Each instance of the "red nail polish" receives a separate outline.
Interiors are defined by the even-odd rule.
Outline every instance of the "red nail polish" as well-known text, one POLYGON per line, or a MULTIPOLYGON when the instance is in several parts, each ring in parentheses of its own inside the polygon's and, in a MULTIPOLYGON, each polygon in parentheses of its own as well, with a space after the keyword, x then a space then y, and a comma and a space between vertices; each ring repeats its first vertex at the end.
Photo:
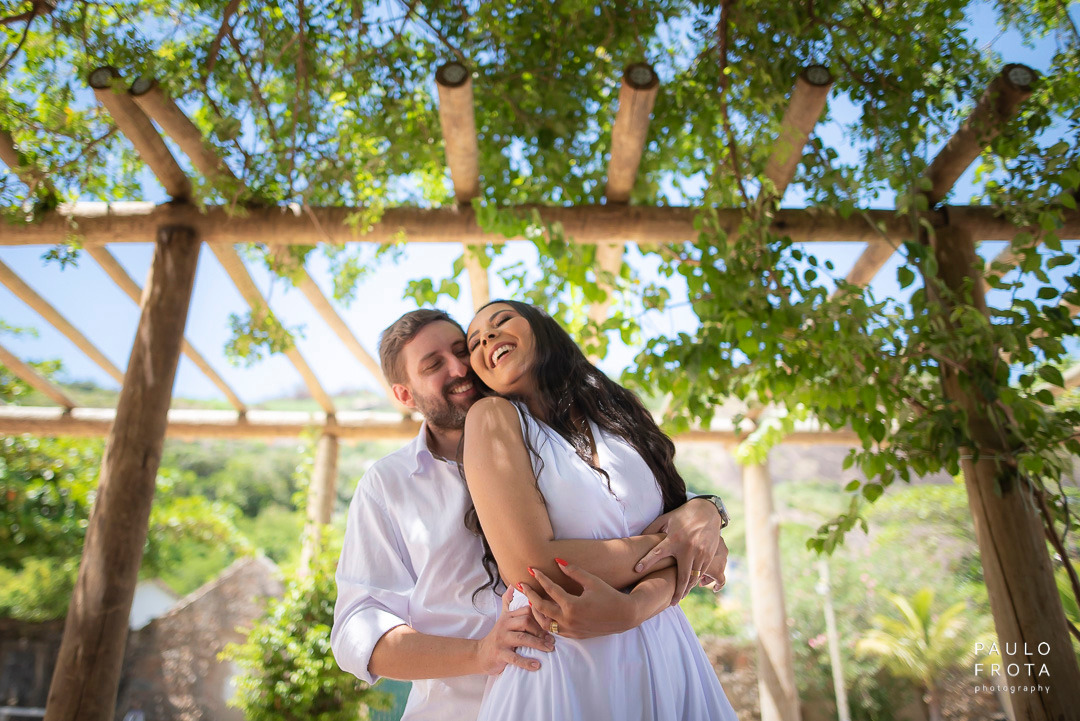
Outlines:
POLYGON ((532 567, 528 567, 528 570, 531 576, 532 575, 534 578, 536 575, 534 570, 532 567))
POLYGON ((524 593, 523 588, 521 583, 514 584, 519 592, 520 590, 523 594, 524 593))
POLYGON ((560 558, 555 558, 555 560, 559 565, 564 567, 568 565, 568 562, 560 558))

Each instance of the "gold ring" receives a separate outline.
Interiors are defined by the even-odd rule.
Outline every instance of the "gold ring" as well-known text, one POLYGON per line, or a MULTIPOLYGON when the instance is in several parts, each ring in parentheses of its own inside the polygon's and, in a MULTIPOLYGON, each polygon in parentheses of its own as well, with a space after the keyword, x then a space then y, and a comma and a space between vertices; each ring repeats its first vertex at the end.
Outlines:
POLYGON ((557 621, 552 620, 549 626, 549 631, 553 634, 558 634, 559 628, 557 621))
POLYGON ((691 570, 690 574, 691 578, 695 578, 700 576, 702 571, 698 570, 691 570))

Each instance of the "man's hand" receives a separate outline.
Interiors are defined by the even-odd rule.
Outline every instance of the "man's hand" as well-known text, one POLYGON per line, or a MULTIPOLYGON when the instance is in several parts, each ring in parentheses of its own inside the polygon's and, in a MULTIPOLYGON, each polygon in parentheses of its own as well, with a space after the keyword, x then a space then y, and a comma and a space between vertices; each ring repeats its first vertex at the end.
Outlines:
POLYGON ((640 624, 647 616, 639 618, 633 601, 625 594, 611 586, 596 576, 571 564, 560 562, 562 572, 583 587, 582 594, 576 596, 567 592, 538 569, 533 569, 535 578, 551 600, 543 598, 535 589, 523 583, 518 587, 529 599, 534 617, 542 628, 549 629, 553 620, 558 624, 558 635, 578 639, 589 638, 623 632, 640 624))
POLYGON ((514 650, 520 647, 530 647, 541 651, 550 652, 554 647, 554 638, 539 626, 528 606, 512 611, 508 609, 514 590, 509 589, 502 595, 502 612, 494 627, 479 643, 477 652, 478 660, 482 674, 499 675, 509 663, 529 671, 535 671, 541 667, 539 661, 521 656, 514 650))
MULTIPOLYGON (((643 531, 643 535, 662 532, 667 534, 666 538, 638 561, 635 572, 647 572, 661 559, 671 555, 675 558, 678 571, 676 589, 671 602, 673 606, 681 601, 699 581, 716 556, 721 539, 721 518, 714 505, 706 499, 691 499, 682 506, 659 517, 643 531)), ((726 546, 724 563, 726 567, 726 546)))

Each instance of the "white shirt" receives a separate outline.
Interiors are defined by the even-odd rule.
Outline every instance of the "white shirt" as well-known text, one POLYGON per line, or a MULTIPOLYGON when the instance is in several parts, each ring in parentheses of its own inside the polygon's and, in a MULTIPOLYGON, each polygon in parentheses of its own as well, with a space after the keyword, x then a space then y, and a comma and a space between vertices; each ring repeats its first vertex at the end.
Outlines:
MULTIPOLYGON (((331 644, 338 666, 371 684, 379 679, 369 669, 370 656, 378 640, 390 629, 403 624, 423 633, 442 636, 481 639, 494 625, 499 599, 489 588, 472 595, 488 579, 479 560, 484 556, 481 541, 465 528, 463 518, 472 501, 456 464, 436 459, 428 449, 426 423, 417 437, 405 447, 377 461, 360 480, 350 505, 344 544, 336 576, 338 590, 331 644)), ((437 719, 476 719, 488 676, 471 675, 448 678, 414 681, 402 721, 437 719)))

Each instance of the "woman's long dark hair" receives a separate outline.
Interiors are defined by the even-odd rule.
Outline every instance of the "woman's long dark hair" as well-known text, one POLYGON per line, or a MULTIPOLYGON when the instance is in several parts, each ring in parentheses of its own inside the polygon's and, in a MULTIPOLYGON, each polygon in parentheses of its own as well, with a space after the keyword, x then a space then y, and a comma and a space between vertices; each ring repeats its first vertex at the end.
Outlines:
MULTIPOLYGON (((686 484, 674 465, 675 445, 659 428, 652 416, 635 394, 611 380, 591 363, 566 331, 546 312, 528 304, 510 300, 492 300, 476 312, 494 304, 507 304, 528 322, 534 335, 535 362, 531 372, 536 381, 545 422, 571 444, 579 456, 592 466, 593 460, 590 439, 582 427, 575 422, 574 411, 585 416, 602 429, 621 438, 641 455, 654 475, 662 496, 664 513, 683 505, 686 499, 686 484)), ((476 592, 489 587, 497 591, 499 584, 498 568, 492 552, 481 527, 474 506, 470 506, 465 518, 466 527, 481 537, 485 551, 483 562, 489 581, 476 592)), ((480 381, 481 389, 488 395, 495 394, 480 381)), ((526 445, 535 457, 535 452, 526 436, 526 445)))

